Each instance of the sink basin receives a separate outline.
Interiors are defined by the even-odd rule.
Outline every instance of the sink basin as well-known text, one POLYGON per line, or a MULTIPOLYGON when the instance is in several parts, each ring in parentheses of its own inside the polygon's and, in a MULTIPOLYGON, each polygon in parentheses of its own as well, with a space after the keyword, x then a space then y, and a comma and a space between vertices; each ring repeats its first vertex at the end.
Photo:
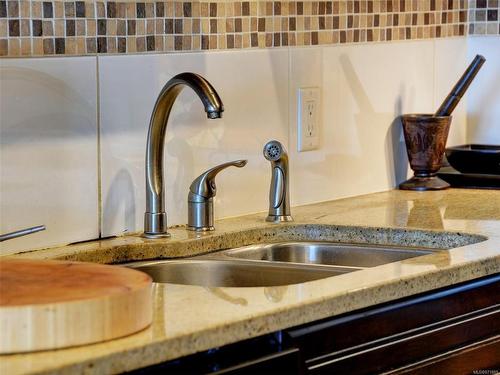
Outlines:
POLYGON ((338 275, 357 270, 356 268, 330 267, 311 267, 288 264, 268 264, 253 262, 219 260, 197 259, 193 258, 186 260, 167 260, 135 263, 126 265, 151 275, 154 282, 204 286, 211 287, 257 287, 287 285, 305 282, 338 275))
POLYGON ((230 257, 248 260, 275 262, 281 262, 316 265, 327 265, 357 267, 372 267, 423 255, 429 254, 433 251, 412 248, 349 244, 322 242, 285 242, 283 243, 261 244, 252 245, 225 251, 224 254, 230 257))
POLYGON ((154 282, 204 286, 209 287, 259 287, 288 285, 321 279, 380 265, 423 255, 429 254, 436 250, 388 246, 323 242, 281 242, 283 243, 259 244, 221 251, 188 259, 145 261, 126 264, 151 276, 154 282))

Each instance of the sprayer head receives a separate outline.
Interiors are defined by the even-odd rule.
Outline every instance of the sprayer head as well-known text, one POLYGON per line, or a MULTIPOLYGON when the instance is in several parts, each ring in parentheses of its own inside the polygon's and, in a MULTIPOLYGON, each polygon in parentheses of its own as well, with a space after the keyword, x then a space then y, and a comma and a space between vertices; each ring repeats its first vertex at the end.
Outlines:
POLYGON ((285 152, 283 147, 281 143, 275 140, 274 140, 267 142, 264 147, 263 152, 264 156, 267 160, 272 161, 274 162, 279 160, 285 152))

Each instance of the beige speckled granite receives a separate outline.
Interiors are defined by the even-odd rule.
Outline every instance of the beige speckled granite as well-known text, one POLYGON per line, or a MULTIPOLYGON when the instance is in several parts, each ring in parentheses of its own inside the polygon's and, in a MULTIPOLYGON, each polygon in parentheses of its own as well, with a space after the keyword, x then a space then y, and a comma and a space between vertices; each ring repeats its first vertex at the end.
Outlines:
POLYGON ((264 214, 220 220, 214 233, 198 234, 179 228, 172 229, 172 239, 155 241, 133 236, 20 254, 17 257, 64 259, 103 262, 117 262, 162 257, 174 257, 191 255, 258 242, 310 239, 418 246, 453 249, 321 280, 296 285, 262 288, 212 288, 167 284, 155 284, 154 322, 150 328, 131 336, 99 344, 54 351, 0 357, 0 374, 39 373, 73 374, 78 373, 115 373, 134 369, 285 328, 483 276, 500 272, 500 191, 459 190, 451 189, 447 191, 424 193, 393 191, 293 208, 295 223, 288 225, 274 225, 263 222, 264 214))

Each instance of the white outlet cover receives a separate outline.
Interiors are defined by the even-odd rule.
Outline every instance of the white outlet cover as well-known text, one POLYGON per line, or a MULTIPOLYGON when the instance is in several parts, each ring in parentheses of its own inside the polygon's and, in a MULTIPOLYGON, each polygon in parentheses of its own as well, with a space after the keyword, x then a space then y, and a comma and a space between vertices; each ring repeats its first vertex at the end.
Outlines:
POLYGON ((298 89, 297 98, 297 148, 298 152, 314 150, 319 149, 321 132, 320 107, 320 88, 316 87, 311 87, 307 88, 302 88, 298 89))

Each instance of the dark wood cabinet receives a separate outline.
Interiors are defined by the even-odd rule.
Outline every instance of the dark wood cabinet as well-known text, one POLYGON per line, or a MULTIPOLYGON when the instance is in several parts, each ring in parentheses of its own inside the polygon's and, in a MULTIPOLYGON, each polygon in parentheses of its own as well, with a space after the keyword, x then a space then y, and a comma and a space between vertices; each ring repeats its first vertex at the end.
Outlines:
POLYGON ((491 276, 446 288, 303 325, 180 359, 137 371, 137 374, 163 373, 196 374, 371 374, 377 373, 426 374, 469 374, 475 371, 479 374, 481 370, 500 370, 500 274, 491 276))
POLYGON ((335 373, 366 374, 390 371, 463 346, 500 334, 500 275, 478 280, 394 302, 299 327, 300 328, 286 330, 285 345, 300 348, 304 374, 328 374, 335 373))

